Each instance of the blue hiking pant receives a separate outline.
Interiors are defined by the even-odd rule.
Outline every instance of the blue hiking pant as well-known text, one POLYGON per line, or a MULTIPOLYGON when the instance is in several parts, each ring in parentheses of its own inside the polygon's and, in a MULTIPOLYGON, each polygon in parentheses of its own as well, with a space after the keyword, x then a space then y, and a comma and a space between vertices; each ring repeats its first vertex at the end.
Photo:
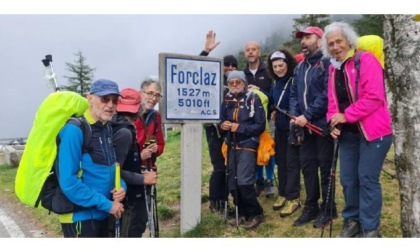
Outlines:
POLYGON ((256 180, 264 180, 264 174, 263 167, 265 167, 265 171, 266 179, 272 181, 274 180, 274 174, 275 160, 275 156, 271 156, 268 164, 264 166, 262 166, 256 165, 256 180))
POLYGON ((368 231, 378 229, 380 225, 380 220, 382 205, 382 194, 380 180, 380 175, 384 161, 392 142, 392 134, 375 140, 371 142, 367 142, 362 135, 358 133, 342 132, 339 140, 340 180, 343 188, 343 192, 345 200, 345 204, 342 215, 345 220, 350 220, 359 221, 363 231, 368 231))

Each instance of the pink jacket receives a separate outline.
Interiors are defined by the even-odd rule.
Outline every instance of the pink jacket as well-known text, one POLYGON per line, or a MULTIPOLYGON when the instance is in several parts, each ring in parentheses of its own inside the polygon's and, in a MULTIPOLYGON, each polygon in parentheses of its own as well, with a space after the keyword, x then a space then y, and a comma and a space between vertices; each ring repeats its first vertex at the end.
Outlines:
MULTIPOLYGON (((363 52, 360 58, 360 73, 358 89, 358 99, 355 103, 355 81, 357 73, 354 63, 354 56, 348 59, 345 65, 344 73, 347 79, 350 83, 350 93, 353 101, 351 105, 345 109, 344 114, 347 122, 352 123, 358 122, 363 134, 367 141, 372 141, 384 136, 392 134, 391 118, 386 97, 383 79, 383 71, 381 65, 376 59, 374 55, 368 52, 363 52)), ((339 112, 338 102, 335 90, 335 76, 336 70, 331 66, 329 67, 328 88, 328 102, 327 121, 329 122, 334 114, 339 112)))

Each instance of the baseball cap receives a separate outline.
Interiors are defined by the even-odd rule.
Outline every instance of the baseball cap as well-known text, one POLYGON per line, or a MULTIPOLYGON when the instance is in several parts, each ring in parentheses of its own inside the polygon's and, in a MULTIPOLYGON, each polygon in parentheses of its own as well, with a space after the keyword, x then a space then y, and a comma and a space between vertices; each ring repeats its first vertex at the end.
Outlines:
POLYGON ((314 26, 310 26, 305 29, 297 32, 296 31, 295 37, 299 39, 303 37, 306 34, 315 34, 320 38, 322 38, 323 34, 323 30, 318 27, 314 26))
POLYGON ((91 84, 90 93, 90 94, 94 94, 100 96, 104 96, 112 94, 118 95, 120 96, 119 88, 118 87, 117 83, 110 80, 102 79, 100 79, 91 84))
POLYGON ((119 112, 122 112, 137 113, 139 109, 141 102, 141 97, 140 92, 132 88, 126 88, 122 90, 121 91, 121 96, 123 96, 119 98, 116 110, 119 112))

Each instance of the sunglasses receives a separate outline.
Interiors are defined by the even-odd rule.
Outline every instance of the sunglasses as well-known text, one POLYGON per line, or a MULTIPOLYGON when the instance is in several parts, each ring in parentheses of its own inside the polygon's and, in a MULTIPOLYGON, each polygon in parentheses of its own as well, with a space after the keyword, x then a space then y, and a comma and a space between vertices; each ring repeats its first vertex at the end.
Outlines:
POLYGON ((224 66, 227 67, 231 66, 235 68, 237 68, 237 64, 233 63, 224 63, 224 66))
POLYGON ((110 102, 108 101, 112 101, 113 106, 114 105, 117 105, 119 97, 114 95, 109 95, 105 96, 99 96, 102 103, 107 104, 110 102))
POLYGON ((231 86, 235 86, 239 85, 243 83, 243 81, 239 80, 232 80, 228 82, 228 85, 231 86))

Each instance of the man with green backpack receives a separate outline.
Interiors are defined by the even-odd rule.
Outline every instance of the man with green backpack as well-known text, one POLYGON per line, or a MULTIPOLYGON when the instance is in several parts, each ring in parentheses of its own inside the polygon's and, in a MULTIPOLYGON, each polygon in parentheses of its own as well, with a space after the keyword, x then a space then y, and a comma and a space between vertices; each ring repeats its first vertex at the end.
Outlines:
POLYGON ((64 237, 108 237, 108 217, 110 213, 119 219, 125 209, 121 201, 125 198, 126 185, 121 179, 121 190, 115 190, 116 162, 116 156, 112 140, 113 131, 109 122, 115 113, 117 104, 120 94, 118 86, 115 82, 103 79, 94 82, 91 86, 90 94, 87 94, 88 108, 79 121, 86 121, 91 131, 91 138, 88 150, 83 150, 83 130, 79 126, 69 122, 60 130, 57 160, 57 175, 60 186, 65 196, 73 203, 79 207, 73 212, 59 215, 64 237))

